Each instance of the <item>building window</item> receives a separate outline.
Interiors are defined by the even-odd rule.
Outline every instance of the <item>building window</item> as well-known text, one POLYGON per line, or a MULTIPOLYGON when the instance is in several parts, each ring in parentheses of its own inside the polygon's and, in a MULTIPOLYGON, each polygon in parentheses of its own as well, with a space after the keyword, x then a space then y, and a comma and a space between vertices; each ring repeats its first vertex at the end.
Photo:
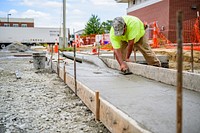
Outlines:
POLYGON ((19 24, 13 24, 13 27, 19 27, 19 24))
POLYGON ((27 24, 21 24, 21 27, 27 27, 27 24))
POLYGON ((144 3, 145 2, 150 0, 133 0, 132 3, 133 1, 133 5, 138 4, 144 3))
POLYGON ((10 27, 10 24, 4 23, 4 27, 10 27))

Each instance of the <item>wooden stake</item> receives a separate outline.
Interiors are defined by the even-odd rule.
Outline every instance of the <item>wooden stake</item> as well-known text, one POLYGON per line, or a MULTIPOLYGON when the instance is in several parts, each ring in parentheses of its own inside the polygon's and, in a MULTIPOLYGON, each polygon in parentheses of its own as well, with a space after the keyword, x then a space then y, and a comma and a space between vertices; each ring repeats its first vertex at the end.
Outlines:
POLYGON ((59 58, 59 51, 58 49, 58 54, 57 67, 57 72, 59 78, 59 67, 60 63, 59 58))
POLYGON ((95 94, 96 110, 95 120, 98 121, 100 120, 100 104, 99 95, 99 91, 96 91, 95 94))
POLYGON ((191 71, 194 72, 194 65, 193 52, 193 42, 191 45, 191 71))
POLYGON ((177 119, 176 132, 178 133, 182 133, 182 66, 183 62, 182 64, 183 59, 182 52, 182 18, 183 14, 182 11, 178 11, 177 16, 177 40, 178 44, 177 51, 177 119))
POLYGON ((75 89, 75 93, 77 96, 77 87, 76 74, 76 45, 74 43, 74 75, 75 89))
POLYGON ((51 69, 53 69, 53 60, 52 62, 53 58, 53 45, 50 46, 52 46, 51 49, 51 69))
POLYGON ((97 45, 98 49, 98 58, 100 54, 100 43, 98 41, 97 45))
POLYGON ((64 68, 63 66, 64 71, 64 75, 63 80, 64 78, 64 82, 66 85, 66 69, 65 71, 66 67, 66 62, 64 62, 64 68))
POLYGON ((136 48, 134 48, 134 61, 136 64, 136 48))

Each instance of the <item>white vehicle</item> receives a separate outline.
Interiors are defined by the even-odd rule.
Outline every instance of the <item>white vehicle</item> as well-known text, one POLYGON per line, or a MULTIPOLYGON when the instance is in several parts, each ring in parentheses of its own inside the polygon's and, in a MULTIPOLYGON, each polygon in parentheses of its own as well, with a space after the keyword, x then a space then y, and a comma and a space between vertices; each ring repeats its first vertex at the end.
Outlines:
MULTIPOLYGON (((18 42, 26 45, 43 44, 47 43, 48 44, 55 44, 56 40, 58 42, 59 40, 60 28, 48 28, 30 27, 0 27, 0 48, 2 48, 14 42, 18 42)), ((66 31, 67 33, 67 30, 66 31)))

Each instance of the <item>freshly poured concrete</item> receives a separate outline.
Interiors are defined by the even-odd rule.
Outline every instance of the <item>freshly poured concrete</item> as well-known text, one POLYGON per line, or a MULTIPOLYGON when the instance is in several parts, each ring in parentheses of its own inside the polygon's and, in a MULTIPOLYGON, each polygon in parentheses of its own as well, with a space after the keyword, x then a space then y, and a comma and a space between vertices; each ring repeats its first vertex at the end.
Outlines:
MULTIPOLYGON (((140 124, 143 128, 156 133, 171 133, 176 132, 176 87, 160 83, 140 76, 132 75, 128 75, 126 76, 119 74, 119 71, 107 68, 101 63, 96 63, 100 61, 97 57, 87 57, 89 58, 93 58, 96 64, 102 64, 100 65, 95 65, 89 64, 83 61, 83 63, 76 63, 77 69, 76 71, 77 75, 77 80, 81 82, 92 90, 99 90, 100 96, 118 108, 140 124)), ((183 90, 183 133, 199 133, 200 129, 200 93, 198 92, 187 90, 183 90)), ((68 61, 68 65, 66 67, 66 72, 73 76, 74 69, 73 61, 68 61)), ((82 57, 86 59, 86 56, 82 57)))

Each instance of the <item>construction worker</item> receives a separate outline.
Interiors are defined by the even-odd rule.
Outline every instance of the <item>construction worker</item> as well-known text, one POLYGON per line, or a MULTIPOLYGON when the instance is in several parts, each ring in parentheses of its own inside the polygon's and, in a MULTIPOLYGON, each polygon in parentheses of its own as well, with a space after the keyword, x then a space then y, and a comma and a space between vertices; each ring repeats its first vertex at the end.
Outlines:
POLYGON ((145 36, 145 26, 142 21, 138 18, 133 16, 121 16, 123 17, 118 17, 114 18, 110 32, 110 40, 113 47, 116 58, 120 66, 121 71, 125 71, 128 70, 128 67, 126 63, 131 61, 130 58, 132 51, 134 48, 140 51, 143 55, 148 64, 151 65, 160 67, 162 65, 161 64, 159 60, 156 56, 154 52, 152 51, 150 45, 149 47, 148 41, 145 36))

